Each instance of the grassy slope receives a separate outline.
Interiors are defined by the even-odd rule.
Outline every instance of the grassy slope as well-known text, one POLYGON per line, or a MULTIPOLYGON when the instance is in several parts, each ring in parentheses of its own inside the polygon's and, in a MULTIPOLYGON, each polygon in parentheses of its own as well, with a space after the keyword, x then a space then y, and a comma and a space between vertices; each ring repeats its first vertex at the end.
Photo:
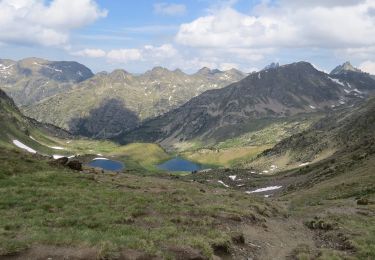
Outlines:
POLYGON ((282 119, 265 119, 255 120, 245 125, 241 125, 242 128, 235 130, 240 134, 233 138, 229 138, 224 141, 219 142, 215 142, 211 145, 207 145, 201 141, 185 142, 176 144, 174 148, 184 157, 190 160, 209 165, 229 167, 240 167, 250 160, 254 158, 263 151, 272 147, 281 140, 292 135, 303 131, 309 127, 321 117, 321 114, 306 115, 302 114, 290 118, 282 119))
POLYGON ((160 256, 167 257, 171 254, 169 247, 188 247, 195 248, 207 256, 212 256, 213 252, 212 245, 236 246, 231 243, 231 234, 238 232, 239 223, 236 219, 240 217, 246 222, 257 224, 264 218, 259 212, 260 208, 273 212, 273 208, 265 205, 262 201, 244 194, 205 186, 200 184, 150 177, 138 177, 134 175, 92 175, 88 173, 77 173, 61 168, 52 168, 44 159, 15 151, 1 149, 0 154, 2 165, 0 173, 0 254, 12 254, 37 245, 53 245, 77 248, 94 248, 98 257, 104 258, 118 255, 124 249, 134 249, 160 256))
POLYGON ((254 169, 238 169, 216 170, 205 174, 199 173, 185 178, 203 182, 209 181, 213 183, 222 180, 233 189, 238 189, 244 191, 264 187, 279 185, 283 187, 272 192, 273 202, 284 204, 292 218, 311 227, 314 238, 314 245, 300 244, 290 255, 296 259, 375 259, 375 238, 375 145, 374 124, 375 99, 371 99, 368 103, 354 109, 339 111, 334 115, 319 122, 311 128, 301 133, 286 139, 255 160, 250 164, 254 169), (266 174, 251 174, 251 170, 260 173, 266 165, 276 164, 279 170, 266 174), (308 160, 312 163, 303 167, 298 167, 298 163, 306 162, 308 160), (232 181, 229 176, 237 176, 237 181, 232 181), (279 162, 285 161, 284 165, 279 162))
MULTIPOLYGON (((374 124, 375 99, 373 98, 366 103, 354 109, 347 111, 340 111, 335 115, 322 121, 304 133, 285 140, 273 149, 270 154, 273 161, 287 149, 289 149, 289 159, 302 161, 304 157, 310 160, 315 159, 315 163, 304 167, 290 170, 274 177, 276 182, 284 182, 285 190, 280 199, 288 205, 289 211, 292 215, 305 221, 310 221, 315 218, 325 222, 333 224, 334 229, 326 230, 315 230, 316 243, 323 248, 327 258, 336 259, 344 258, 353 259, 375 259, 375 249, 373 241, 375 241, 375 145, 374 124), (327 150, 336 151, 328 154, 327 150)), ((307 259, 312 258, 317 255, 317 250, 310 250, 300 249, 299 254, 307 259)))
POLYGON ((50 148, 35 141, 30 138, 29 135, 33 136, 37 136, 44 139, 42 140, 47 144, 52 145, 57 144, 50 138, 48 138, 48 135, 40 129, 34 126, 31 121, 24 117, 17 109, 11 100, 6 98, 0 98, 0 145, 6 147, 11 148, 15 147, 12 142, 14 140, 18 140, 26 145, 43 154, 54 154, 55 150, 50 148))
MULTIPOLYGON (((275 190, 270 198, 273 204, 283 205, 291 218, 298 223, 309 223, 313 221, 331 224, 334 228, 326 230, 320 228, 312 229, 314 240, 313 244, 308 244, 303 241, 290 252, 291 259, 375 259, 375 248, 373 242, 375 238, 375 147, 371 145, 367 147, 362 147, 355 151, 337 153, 324 160, 303 167, 281 172, 275 175, 268 175, 250 174, 250 170, 244 169, 236 169, 216 170, 206 173, 200 173, 184 177, 188 180, 194 180, 198 182, 216 184, 217 180, 221 180, 232 188, 243 192, 269 186, 281 185, 283 189, 275 190), (367 205, 358 205, 357 200, 368 201, 367 205), (228 176, 237 176, 237 181, 232 181, 228 176)), ((287 234, 280 239, 287 240, 292 238, 287 234)), ((309 232, 305 231, 307 236, 309 232)))
MULTIPOLYGON (((327 160, 324 162, 313 165, 303 171, 306 176, 306 180, 290 186, 291 192, 287 192, 282 198, 282 200, 287 200, 291 214, 307 221, 312 220, 315 216, 327 223, 333 223, 337 227, 333 230, 320 232, 318 231, 316 235, 318 241, 328 248, 326 251, 332 256, 363 259, 375 259, 375 247, 373 243, 375 240, 375 183, 374 179, 375 161, 375 156, 372 155, 365 158, 359 159, 354 159, 350 156, 345 156, 335 160, 327 160), (357 205, 356 200, 360 199, 370 201, 369 205, 357 205), (325 241, 331 241, 329 244, 325 241)), ((315 253, 311 252, 299 252, 311 256, 315 253)))
POLYGON ((222 149, 210 148, 212 149, 200 149, 196 151, 192 151, 182 152, 181 155, 186 158, 190 160, 198 162, 202 164, 210 165, 215 166, 222 166, 229 167, 235 164, 239 160, 246 158, 253 157, 265 150, 273 147, 269 145, 258 145, 260 146, 237 147, 222 149))

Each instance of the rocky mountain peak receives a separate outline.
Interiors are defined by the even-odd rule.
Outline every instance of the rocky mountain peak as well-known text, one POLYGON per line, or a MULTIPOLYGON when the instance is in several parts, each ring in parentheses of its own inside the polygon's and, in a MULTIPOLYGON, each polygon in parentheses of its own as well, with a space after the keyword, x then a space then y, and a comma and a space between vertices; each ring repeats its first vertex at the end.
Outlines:
POLYGON ((278 62, 276 63, 272 62, 272 63, 266 66, 265 67, 263 70, 274 69, 279 67, 280 66, 278 62))
POLYGON ((218 69, 213 69, 212 71, 211 69, 211 74, 222 73, 222 71, 218 69))
POLYGON ((121 69, 117 69, 110 73, 109 78, 114 81, 118 82, 122 82, 132 78, 132 74, 131 74, 125 70, 121 69))
POLYGON ((352 65, 349 61, 347 61, 341 65, 338 66, 332 70, 330 74, 332 75, 336 75, 345 73, 349 71, 356 72, 360 72, 362 71, 352 65))
POLYGON ((211 76, 217 74, 222 73, 224 72, 218 69, 211 69, 207 67, 205 67, 201 68, 201 69, 197 71, 196 75, 207 76, 211 76))
POLYGON ((153 78, 157 77, 157 78, 162 76, 166 76, 172 73, 174 73, 166 68, 159 66, 157 66, 152 69, 148 71, 143 75, 153 78))
POLYGON ((238 77, 245 77, 247 74, 237 69, 233 68, 224 72, 227 74, 232 75, 238 77))
POLYGON ((299 61, 301 62, 297 62, 281 66, 278 68, 284 69, 282 68, 287 68, 292 70, 296 70, 306 72, 319 72, 311 63, 304 61, 299 61))
POLYGON ((171 71, 166 68, 159 66, 154 67, 151 71, 154 73, 162 73, 169 72, 171 71))
POLYGON ((117 74, 124 75, 129 75, 131 74, 127 71, 123 69, 117 69, 113 70, 110 74, 111 75, 119 75, 117 74))
POLYGON ((207 67, 205 67, 201 68, 200 70, 198 70, 196 74, 202 75, 206 75, 211 73, 211 69, 207 67))
POLYGON ((285 75, 285 76, 289 78, 293 78, 296 75, 302 74, 304 75, 320 73, 319 72, 311 63, 303 61, 299 61, 301 62, 297 62, 289 64, 283 65, 281 66, 275 63, 268 66, 264 69, 258 72, 250 73, 251 77, 255 77, 261 78, 268 75, 269 77, 273 77, 273 76, 277 77, 280 73, 285 75), (265 69, 268 67, 270 69, 265 69), (258 76, 258 74, 260 75, 262 76, 258 76))

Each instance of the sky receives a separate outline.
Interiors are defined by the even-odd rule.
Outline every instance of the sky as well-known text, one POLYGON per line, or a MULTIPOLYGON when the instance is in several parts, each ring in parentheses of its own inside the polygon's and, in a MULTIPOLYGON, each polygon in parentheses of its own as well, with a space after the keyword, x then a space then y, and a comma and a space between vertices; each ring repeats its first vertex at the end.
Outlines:
POLYGON ((337 65, 349 60, 354 65, 367 72, 375 74, 375 0, 191 0, 187 1, 171 0, 51 0, 0 0, 0 57, 17 60, 28 57, 37 57, 53 60, 73 60, 83 63, 94 71, 110 71, 120 68, 135 73, 140 73, 157 66, 162 66, 172 70, 178 68, 189 73, 194 72, 203 67, 217 68, 223 70, 234 68, 247 72, 257 71, 273 61, 285 64, 303 60, 310 62, 321 70, 330 71, 337 65))

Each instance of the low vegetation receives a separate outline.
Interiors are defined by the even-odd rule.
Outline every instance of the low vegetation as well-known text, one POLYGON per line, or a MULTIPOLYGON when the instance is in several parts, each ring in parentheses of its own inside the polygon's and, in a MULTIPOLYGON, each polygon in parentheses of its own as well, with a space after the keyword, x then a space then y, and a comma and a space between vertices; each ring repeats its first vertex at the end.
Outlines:
POLYGON ((3 163, 0 172, 0 255, 9 255, 19 253, 34 245, 60 246, 78 248, 95 248, 98 257, 102 259, 114 258, 126 249, 133 249, 149 254, 169 258, 179 247, 194 249, 204 256, 213 257, 215 246, 221 245, 230 248, 234 246, 231 239, 232 233, 239 231, 239 224, 244 222, 253 225, 260 225, 265 219, 256 209, 266 207, 271 212, 275 211, 272 207, 263 205, 262 201, 244 194, 219 188, 211 188, 198 183, 189 183, 176 180, 120 174, 98 174, 80 173, 50 166, 44 158, 36 155, 28 155, 14 150, 0 150, 0 158, 3 163))
POLYGON ((201 149, 194 151, 182 152, 181 155, 186 158, 193 161, 198 162, 202 164, 208 165, 229 167, 234 165, 238 161, 240 161, 246 158, 250 158, 254 157, 263 151, 272 147, 268 145, 258 145, 260 146, 238 147, 221 149, 219 148, 211 148, 201 149))
MULTIPOLYGON (((375 238, 375 186, 372 170, 375 167, 373 157, 359 163, 350 163, 342 166, 348 158, 342 158, 343 160, 339 163, 331 163, 330 169, 333 169, 330 174, 319 174, 318 171, 323 172, 326 166, 310 167, 308 174, 309 181, 295 192, 286 195, 283 200, 287 199, 289 202, 291 214, 299 218, 305 219, 309 227, 314 230, 316 243, 325 249, 324 254, 328 260, 334 256, 338 259, 371 259, 375 258, 375 248, 373 242, 375 238), (312 185, 319 177, 321 179, 318 185, 312 185), (315 220, 310 219, 315 216, 315 220)), ((305 252, 309 259, 314 256, 314 252, 310 250, 310 253, 305 252)))

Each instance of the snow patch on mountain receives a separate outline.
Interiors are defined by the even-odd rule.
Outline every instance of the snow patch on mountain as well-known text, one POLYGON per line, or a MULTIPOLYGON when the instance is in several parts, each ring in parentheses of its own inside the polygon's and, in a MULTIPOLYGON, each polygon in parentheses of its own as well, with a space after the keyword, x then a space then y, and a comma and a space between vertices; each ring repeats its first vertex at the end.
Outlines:
POLYGON ((28 146, 17 140, 13 140, 13 144, 20 148, 25 150, 31 153, 35 153, 33 154, 37 153, 36 151, 28 146))

